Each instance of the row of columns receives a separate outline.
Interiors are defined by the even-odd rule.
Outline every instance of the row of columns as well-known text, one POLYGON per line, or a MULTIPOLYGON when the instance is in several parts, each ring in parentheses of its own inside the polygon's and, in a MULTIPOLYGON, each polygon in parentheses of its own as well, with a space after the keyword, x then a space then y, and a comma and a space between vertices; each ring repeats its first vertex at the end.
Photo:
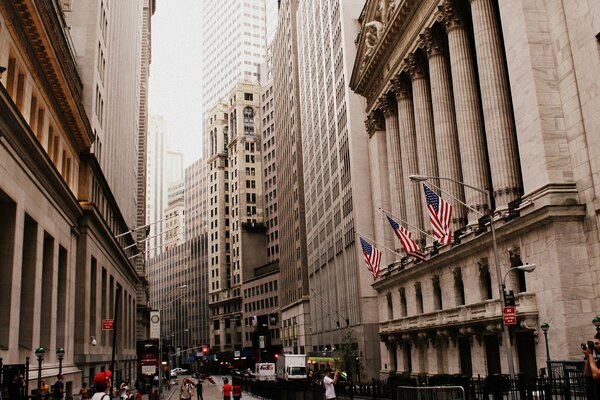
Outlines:
MULTIPOLYGON (((391 90, 379 99, 377 107, 384 114, 390 191, 392 195, 392 213, 413 225, 421 228, 429 225, 427 214, 422 212, 421 187, 410 183, 407 177, 412 174, 447 177, 478 188, 490 189, 490 177, 496 210, 506 209, 509 202, 519 197, 521 182, 514 122, 501 33, 495 11, 494 0, 470 0, 476 53, 473 57, 465 19, 453 1, 446 0, 438 9, 436 17, 447 37, 447 51, 443 32, 427 27, 420 36, 417 45, 422 50, 406 57, 401 67, 402 71, 391 81, 391 90)), ((450 181, 442 180, 437 183, 443 191, 482 212, 487 208, 486 195, 450 181)), ((462 206, 445 194, 445 199, 453 204, 453 230, 476 224, 480 215, 462 206)))

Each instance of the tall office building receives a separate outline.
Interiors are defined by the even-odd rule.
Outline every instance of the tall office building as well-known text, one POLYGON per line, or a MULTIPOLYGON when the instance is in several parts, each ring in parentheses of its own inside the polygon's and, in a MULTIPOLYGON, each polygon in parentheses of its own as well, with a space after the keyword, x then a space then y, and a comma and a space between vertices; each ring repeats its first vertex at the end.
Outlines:
POLYGON ((265 221, 267 241, 267 257, 270 263, 279 260, 279 225, 277 191, 276 160, 276 139, 275 120, 274 113, 275 109, 272 70, 273 55, 271 45, 267 49, 267 58, 265 63, 261 66, 262 70, 261 74, 265 80, 261 84, 261 97, 262 137, 262 167, 261 172, 264 185, 263 189, 265 205, 265 221))
POLYGON ((260 85, 256 83, 238 83, 230 93, 226 103, 216 104, 207 115, 205 131, 208 135, 207 178, 209 193, 207 213, 209 260, 209 302, 211 325, 211 347, 225 351, 240 350, 242 345, 242 285, 244 278, 253 274, 254 268, 267 263, 266 251, 262 187, 261 138, 257 133, 261 132, 260 107, 260 85))
POLYGON ((192 301, 190 305, 189 326, 192 341, 192 345, 203 346, 210 343, 209 337, 208 278, 208 251, 206 217, 208 185, 206 183, 206 175, 204 171, 207 167, 204 159, 200 158, 185 169, 184 175, 185 185, 184 202, 185 240, 189 257, 189 269, 188 284, 192 301))
POLYGON ((63 2, 65 19, 70 29, 77 55, 77 60, 82 82, 84 86, 83 97, 95 137, 93 151, 102 168, 128 226, 136 227, 137 175, 136 158, 131 157, 132 151, 138 155, 140 115, 141 96, 146 96, 146 92, 139 89, 146 85, 147 75, 142 79, 140 67, 142 65, 143 49, 147 50, 147 38, 142 40, 143 33, 148 31, 143 20, 144 15, 148 17, 148 4, 144 2, 113 2, 96 0, 85 4, 71 1, 63 2))
POLYGON ((160 253, 163 249, 166 224, 164 212, 168 205, 168 193, 169 185, 183 179, 183 153, 168 150, 167 127, 163 117, 151 115, 149 121, 147 144, 148 153, 147 160, 147 218, 146 222, 149 226, 148 237, 146 241, 147 256, 152 257, 160 253))
MULTIPOLYGON (((276 159, 276 177, 265 182, 276 182, 276 219, 279 236, 277 243, 280 262, 280 280, 279 284, 282 328, 282 342, 285 351, 304 354, 312 349, 310 337, 308 269, 306 238, 305 201, 302 140, 298 64, 297 29, 296 17, 298 8, 298 0, 285 0, 280 3, 278 30, 272 45, 273 55, 273 86, 272 95, 275 100, 273 137, 262 147, 266 150, 273 140, 274 148, 263 156, 276 159)), ((267 203, 267 210, 272 209, 267 203)), ((265 193, 266 197, 271 193, 265 193)))
POLYGON ((264 60, 266 48, 265 33, 265 0, 207 0, 201 2, 203 19, 199 22, 203 28, 203 38, 201 42, 203 47, 202 84, 203 106, 203 112, 206 112, 221 100, 224 100, 237 82, 242 81, 256 82, 260 80, 260 65, 264 60))
POLYGON ((306 220, 309 282, 311 294, 310 324, 313 350, 330 350, 342 341, 342 331, 338 327, 346 327, 348 321, 357 342, 367 376, 377 376, 379 369, 379 337, 377 333, 377 308, 376 291, 370 286, 374 279, 365 267, 361 248, 356 239, 357 232, 372 237, 374 217, 372 206, 368 157, 365 157, 368 137, 363 123, 365 116, 360 98, 349 90, 346 78, 351 73, 348 69, 354 62, 354 39, 358 32, 355 25, 356 11, 362 8, 364 1, 354 0, 299 1, 298 16, 298 37, 299 67, 304 185, 306 200, 306 220))

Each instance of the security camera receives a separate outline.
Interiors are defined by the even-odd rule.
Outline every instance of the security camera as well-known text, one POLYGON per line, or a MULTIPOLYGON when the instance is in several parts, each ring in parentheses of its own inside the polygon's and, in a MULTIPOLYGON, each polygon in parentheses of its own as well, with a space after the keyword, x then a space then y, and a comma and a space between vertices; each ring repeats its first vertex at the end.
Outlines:
POLYGON ((97 341, 95 337, 93 336, 91 336, 90 344, 93 346, 96 346, 97 345, 97 341))

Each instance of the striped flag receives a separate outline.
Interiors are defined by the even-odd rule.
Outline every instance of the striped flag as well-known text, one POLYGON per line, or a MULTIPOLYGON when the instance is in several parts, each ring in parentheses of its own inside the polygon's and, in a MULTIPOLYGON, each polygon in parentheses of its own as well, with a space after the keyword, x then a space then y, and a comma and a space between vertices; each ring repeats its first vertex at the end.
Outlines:
POLYGON ((441 244, 450 244, 452 240, 452 235, 450 223, 451 219, 452 209, 451 205, 436 194, 427 186, 423 184, 431 224, 434 236, 436 237, 441 244))
POLYGON ((412 233, 402 226, 401 226, 393 219, 386 215, 396 235, 399 239, 404 249, 407 254, 416 258, 420 260, 425 261, 426 260, 425 255, 420 249, 418 245, 412 238, 412 233))
POLYGON ((368 269, 376 280, 380 274, 380 269, 379 267, 381 260, 382 253, 373 246, 368 242, 361 237, 360 236, 361 247, 362 245, 363 255, 368 269))

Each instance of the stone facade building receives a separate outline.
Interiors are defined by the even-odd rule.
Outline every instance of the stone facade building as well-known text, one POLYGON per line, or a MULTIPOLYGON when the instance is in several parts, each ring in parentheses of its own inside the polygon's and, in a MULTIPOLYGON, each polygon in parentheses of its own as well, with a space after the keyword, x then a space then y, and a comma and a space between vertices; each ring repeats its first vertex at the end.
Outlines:
MULTIPOLYGON (((369 0, 360 15, 361 32, 357 38, 357 54, 350 87, 366 99, 369 157, 372 174, 380 181, 374 187, 373 213, 380 207, 389 209, 431 251, 428 260, 418 263, 405 258, 391 265, 373 286, 378 293, 382 375, 403 371, 420 374, 461 373, 466 375, 508 373, 507 341, 502 338, 501 282, 506 274, 506 289, 515 292, 518 322, 509 329, 516 370, 532 375, 545 365, 546 355, 538 326, 543 322, 550 323, 549 343, 552 359, 580 358, 579 340, 595 334, 591 322, 600 307, 598 217, 600 143, 597 133, 600 124, 598 80, 600 66, 597 24, 600 19, 600 4, 553 1, 440 0, 369 0), (454 242, 439 249, 431 247, 431 241, 415 229, 430 231, 421 185, 409 181, 409 174, 446 177, 450 179, 430 180, 453 206, 454 242), (496 230, 501 276, 496 272, 492 237, 486 215, 490 205, 496 230), (526 276, 522 271, 507 271, 526 262, 538 265, 536 271, 526 276), (491 194, 491 206, 486 199, 486 190, 491 194)), ((389 244, 390 229, 384 221, 375 232, 375 241, 389 244)))
POLYGON ((228 351, 241 350, 243 333, 242 321, 242 284, 245 278, 253 273, 254 268, 267 263, 262 174, 260 101, 261 87, 258 83, 241 82, 236 84, 229 94, 227 103, 218 103, 207 113, 206 128, 206 153, 208 194, 207 211, 209 294, 209 308, 211 347, 216 351, 228 351))
MULTIPOLYGON (((37 376, 34 350, 40 346, 46 350, 40 375, 51 382, 62 366, 67 398, 84 382, 90 382, 96 372, 110 367, 113 337, 101 327, 101 319, 116 319, 118 362, 115 366, 115 380, 135 376, 136 314, 142 277, 130 259, 137 250, 131 248, 135 238, 131 235, 117 236, 135 222, 135 187, 131 188, 131 202, 124 206, 123 197, 116 196, 105 172, 112 165, 110 157, 101 162, 92 148, 95 137, 87 100, 93 90, 83 84, 71 34, 62 9, 53 2, 18 1, 0 3, 0 66, 4 67, 0 79, 0 213, 2 220, 0 236, 2 283, 0 306, 4 323, 0 333, 0 354, 4 364, 23 364, 27 356, 31 359, 30 378, 37 376), (61 347, 65 352, 61 361, 57 352, 61 347)), ((119 166, 127 175, 122 185, 136 174, 136 159, 129 157, 130 162, 119 166)), ((139 116, 139 103, 128 103, 134 122, 139 116)), ((132 123, 128 132, 135 138, 139 133, 136 123, 132 123)), ((143 17, 140 6, 139 23, 143 17)), ((30 383, 29 390, 38 386, 30 383)))

